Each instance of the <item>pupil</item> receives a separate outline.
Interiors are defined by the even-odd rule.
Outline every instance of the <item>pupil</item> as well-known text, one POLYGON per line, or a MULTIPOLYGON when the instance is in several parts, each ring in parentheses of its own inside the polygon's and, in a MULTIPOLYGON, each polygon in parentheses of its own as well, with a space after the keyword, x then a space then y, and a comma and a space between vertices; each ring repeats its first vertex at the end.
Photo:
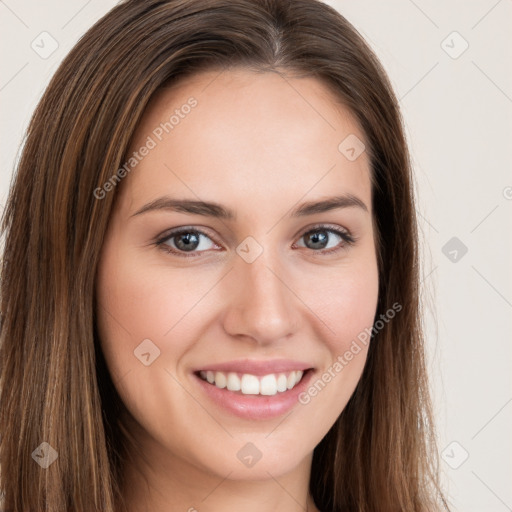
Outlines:
POLYGON ((316 246, 312 248, 320 248, 320 249, 324 247, 327 241, 327 236, 325 232, 320 231, 308 236, 309 240, 312 241, 313 245, 315 245, 316 246))
POLYGON ((176 245, 178 248, 183 250, 188 251, 194 250, 198 246, 199 242, 199 238, 196 234, 190 233, 186 233, 188 234, 183 234, 178 236, 178 241, 177 239, 176 245))

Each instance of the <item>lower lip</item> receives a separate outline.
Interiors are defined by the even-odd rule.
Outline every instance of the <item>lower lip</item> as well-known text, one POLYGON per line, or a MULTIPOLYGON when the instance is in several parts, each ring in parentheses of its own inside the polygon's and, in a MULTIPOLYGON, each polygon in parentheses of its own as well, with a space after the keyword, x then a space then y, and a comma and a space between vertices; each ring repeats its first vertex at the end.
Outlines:
POLYGON ((307 370, 304 374, 300 382, 292 389, 271 396, 265 395, 244 395, 240 393, 231 392, 225 388, 221 389, 216 386, 205 381, 195 374, 193 376, 206 395, 211 400, 217 405, 228 412, 245 419, 258 420, 263 420, 275 418, 283 415, 289 412, 293 407, 299 403, 298 397, 306 388, 313 374, 313 370, 307 370))

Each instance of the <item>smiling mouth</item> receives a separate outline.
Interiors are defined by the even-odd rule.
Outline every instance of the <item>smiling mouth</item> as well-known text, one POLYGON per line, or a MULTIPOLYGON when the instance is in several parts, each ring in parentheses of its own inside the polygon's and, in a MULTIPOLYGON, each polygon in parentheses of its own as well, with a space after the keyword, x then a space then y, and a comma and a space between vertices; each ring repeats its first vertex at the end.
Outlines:
POLYGON ((220 389, 225 389, 234 393, 244 395, 252 395, 271 396, 291 390, 300 383, 304 376, 310 369, 304 371, 300 370, 267 374, 265 375, 257 376, 247 373, 228 372, 216 371, 202 371, 196 372, 196 375, 204 381, 220 389))

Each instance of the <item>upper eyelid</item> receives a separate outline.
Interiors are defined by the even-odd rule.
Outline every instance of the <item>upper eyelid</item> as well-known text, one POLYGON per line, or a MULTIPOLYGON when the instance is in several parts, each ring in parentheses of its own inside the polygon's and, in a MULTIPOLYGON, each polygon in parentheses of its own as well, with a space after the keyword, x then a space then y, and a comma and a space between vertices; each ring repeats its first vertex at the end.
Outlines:
POLYGON ((314 226, 303 231, 301 237, 302 237, 312 231, 319 231, 323 228, 327 231, 335 232, 339 236, 344 235, 343 239, 345 243, 349 244, 353 244, 358 241, 359 237, 354 234, 349 230, 341 226, 333 225, 328 223, 326 224, 318 224, 314 226))
POLYGON ((209 238, 218 245, 214 237, 209 234, 204 228, 199 228, 191 226, 183 226, 179 227, 166 231, 163 235, 158 236, 156 240, 157 243, 162 243, 182 233, 192 232, 196 232, 209 238))
POLYGON ((341 226, 336 225, 327 223, 322 224, 321 222, 320 224, 316 224, 304 230, 298 232, 301 233, 302 231, 302 236, 305 234, 309 233, 311 231, 321 230, 322 228, 328 230, 340 231, 348 235, 351 235, 351 233, 348 229, 341 226))

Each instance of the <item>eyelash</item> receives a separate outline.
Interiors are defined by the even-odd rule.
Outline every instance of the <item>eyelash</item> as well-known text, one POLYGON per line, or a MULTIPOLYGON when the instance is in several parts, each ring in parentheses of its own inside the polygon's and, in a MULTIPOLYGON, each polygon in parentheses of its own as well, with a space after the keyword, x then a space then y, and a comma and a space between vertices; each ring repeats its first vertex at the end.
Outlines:
MULTIPOLYGON (((301 239, 307 235, 317 232, 323 231, 335 234, 342 238, 343 242, 335 248, 320 250, 309 249, 315 253, 326 254, 333 254, 355 244, 358 239, 354 237, 347 231, 343 230, 326 225, 319 225, 310 229, 301 235, 301 239)), ((180 251, 170 247, 164 243, 173 238, 183 234, 195 233, 206 237, 216 243, 210 236, 201 230, 196 228, 186 228, 179 228, 156 241, 155 245, 167 253, 187 258, 190 257, 198 257, 197 255, 208 251, 192 251, 188 254, 184 251, 180 251)))

